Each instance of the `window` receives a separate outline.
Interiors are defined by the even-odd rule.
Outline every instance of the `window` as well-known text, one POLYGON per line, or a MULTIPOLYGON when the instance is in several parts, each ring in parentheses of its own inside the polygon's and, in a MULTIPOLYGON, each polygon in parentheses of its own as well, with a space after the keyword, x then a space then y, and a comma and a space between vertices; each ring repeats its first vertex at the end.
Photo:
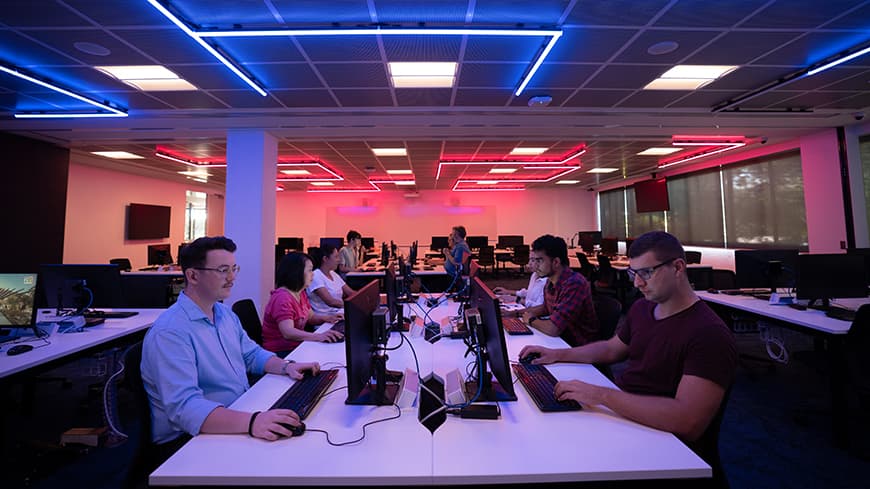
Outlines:
POLYGON ((670 210, 667 214, 668 230, 686 245, 717 247, 724 247, 724 225, 722 217, 722 209, 720 177, 720 168, 715 170, 689 174, 669 178, 667 182, 670 205, 670 210))
POLYGON ((603 237, 616 237, 623 240, 626 236, 625 203, 623 189, 620 189, 599 193, 600 220, 602 233, 603 237))
POLYGON ((868 221, 868 229, 870 229, 870 135, 862 136, 859 140, 859 148, 863 171, 863 177, 865 201, 867 208, 866 216, 868 221))
POLYGON ((185 220, 185 234, 184 241, 189 242, 206 235, 207 207, 207 194, 204 192, 188 191, 186 193, 185 220))
POLYGON ((730 247, 772 248, 791 247, 808 250, 808 241, 800 152, 790 152, 767 156, 762 159, 722 168, 723 197, 725 213, 726 245, 730 247))

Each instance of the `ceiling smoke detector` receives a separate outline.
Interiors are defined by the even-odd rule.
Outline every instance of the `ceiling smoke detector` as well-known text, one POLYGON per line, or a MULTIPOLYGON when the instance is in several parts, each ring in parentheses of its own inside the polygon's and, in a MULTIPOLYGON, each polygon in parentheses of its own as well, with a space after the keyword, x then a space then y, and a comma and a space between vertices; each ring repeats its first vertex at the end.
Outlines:
POLYGON ((545 107, 549 105, 552 101, 552 96, 542 95, 540 96, 534 96, 529 98, 528 103, 528 107, 545 107))

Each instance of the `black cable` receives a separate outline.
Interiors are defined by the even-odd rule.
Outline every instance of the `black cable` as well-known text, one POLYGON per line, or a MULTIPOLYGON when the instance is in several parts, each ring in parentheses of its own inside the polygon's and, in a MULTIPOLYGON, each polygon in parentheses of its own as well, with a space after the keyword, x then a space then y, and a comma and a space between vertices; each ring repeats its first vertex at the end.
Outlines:
POLYGON ((366 435, 366 427, 375 424, 400 418, 401 416, 401 408, 395 404, 391 405, 396 408, 396 415, 368 422, 362 425, 362 430, 363 434, 359 438, 345 442, 337 443, 332 442, 329 435, 329 432, 325 430, 309 428, 305 431, 312 432, 320 432, 325 434, 327 443, 332 446, 339 447, 357 443, 363 440, 366 435))

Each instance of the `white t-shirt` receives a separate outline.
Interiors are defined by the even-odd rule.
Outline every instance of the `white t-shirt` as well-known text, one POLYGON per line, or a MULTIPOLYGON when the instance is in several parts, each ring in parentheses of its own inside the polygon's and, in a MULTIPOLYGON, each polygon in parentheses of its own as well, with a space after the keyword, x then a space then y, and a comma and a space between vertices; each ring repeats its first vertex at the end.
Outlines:
POLYGON ((343 312, 343 308, 338 308, 327 305, 314 291, 325 287, 328 293, 339 300, 343 300, 343 293, 342 289, 345 284, 344 280, 335 272, 331 273, 331 280, 319 269, 314 270, 312 282, 306 290, 308 295, 311 306, 314 311, 320 313, 334 313, 343 312))
POLYGON ((524 302, 525 307, 531 307, 543 304, 545 300, 544 295, 545 288, 547 281, 547 277, 539 277, 536 272, 531 274, 529 284, 527 289, 525 289, 524 302))

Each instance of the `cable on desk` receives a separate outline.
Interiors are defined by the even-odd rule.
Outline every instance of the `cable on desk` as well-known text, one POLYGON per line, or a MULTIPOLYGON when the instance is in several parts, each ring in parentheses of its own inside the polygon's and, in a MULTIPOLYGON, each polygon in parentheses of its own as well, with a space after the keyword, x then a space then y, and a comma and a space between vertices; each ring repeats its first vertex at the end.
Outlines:
POLYGON ((443 405, 436 409, 426 416, 419 421, 421 424, 425 425, 426 421, 427 421, 434 416, 442 412, 446 411, 451 414, 454 414, 450 412, 455 410, 458 415, 459 409, 455 408, 448 409, 447 405, 443 405))
POLYGON ((368 422, 362 425, 362 436, 356 439, 339 443, 335 443, 331 441, 329 434, 326 430, 311 428, 306 429, 309 432, 320 432, 325 434, 327 443, 332 446, 339 447, 357 443, 363 440, 366 435, 366 427, 379 423, 396 419, 401 418, 401 408, 395 404, 390 405, 396 408, 396 415, 368 422))

